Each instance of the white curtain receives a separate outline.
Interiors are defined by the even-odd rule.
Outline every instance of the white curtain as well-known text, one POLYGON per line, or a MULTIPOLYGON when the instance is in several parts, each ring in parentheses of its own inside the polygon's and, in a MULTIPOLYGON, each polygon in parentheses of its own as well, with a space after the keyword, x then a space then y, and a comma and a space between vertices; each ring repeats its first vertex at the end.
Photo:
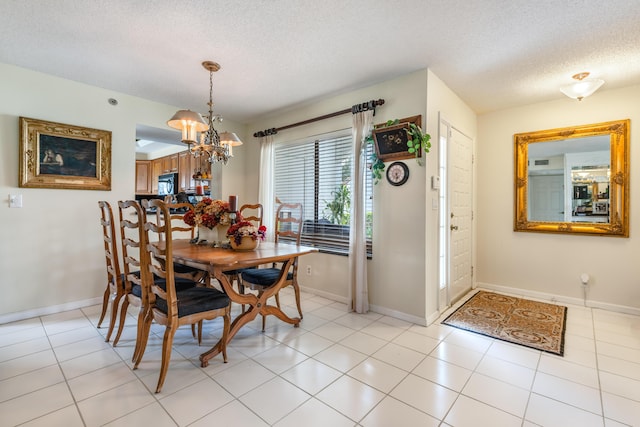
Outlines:
POLYGON ((267 228, 267 232, 266 237, 267 241, 273 241, 275 231, 273 228, 275 225, 274 213, 275 209, 274 180, 274 144, 272 135, 268 135, 260 138, 260 171, 259 202, 263 207, 263 223, 267 228))
POLYGON ((373 121, 373 110, 353 114, 352 135, 352 158, 354 159, 352 167, 352 198, 350 218, 349 267, 349 300, 351 301, 350 310, 359 313, 365 313, 369 311, 367 270, 366 239, 366 213, 365 209, 366 203, 366 195, 365 186, 367 169, 366 148, 365 138, 371 130, 373 121))

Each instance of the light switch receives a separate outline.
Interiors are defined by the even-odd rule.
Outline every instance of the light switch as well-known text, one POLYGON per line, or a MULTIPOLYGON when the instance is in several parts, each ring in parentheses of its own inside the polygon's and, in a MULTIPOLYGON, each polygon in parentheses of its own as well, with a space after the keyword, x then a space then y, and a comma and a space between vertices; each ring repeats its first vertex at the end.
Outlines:
POLYGON ((432 190, 436 190, 440 189, 440 177, 438 176, 431 176, 431 186, 432 190))
POLYGON ((15 195, 11 194, 9 196, 9 207, 12 208, 21 208, 23 207, 22 200, 22 195, 20 194, 15 195))

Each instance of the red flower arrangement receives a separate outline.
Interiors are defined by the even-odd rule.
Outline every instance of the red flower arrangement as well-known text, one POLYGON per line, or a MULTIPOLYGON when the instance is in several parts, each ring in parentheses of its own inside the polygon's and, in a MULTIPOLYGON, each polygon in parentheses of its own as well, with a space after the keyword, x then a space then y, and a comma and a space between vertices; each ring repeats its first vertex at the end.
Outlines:
MULTIPOLYGON (((213 200, 209 198, 204 198, 199 202, 197 203, 193 210, 190 210, 184 214, 183 221, 187 224, 193 226, 204 226, 210 229, 212 229, 218 225, 229 225, 231 222, 230 216, 229 203, 221 200, 213 200)), ((236 219, 241 220, 242 219, 239 212, 236 212, 236 219)))
POLYGON ((266 232, 266 226, 262 225, 257 227, 252 223, 248 221, 241 221, 232 225, 227 231, 227 237, 233 238, 236 244, 240 245, 244 236, 250 237, 254 240, 258 239, 261 240, 265 240, 266 232))

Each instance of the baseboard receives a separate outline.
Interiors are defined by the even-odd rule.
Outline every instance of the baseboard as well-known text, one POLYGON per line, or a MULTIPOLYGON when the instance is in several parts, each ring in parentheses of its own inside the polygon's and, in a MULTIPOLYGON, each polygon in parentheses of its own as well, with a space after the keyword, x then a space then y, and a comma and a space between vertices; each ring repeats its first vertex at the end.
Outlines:
POLYGON ((95 298, 70 302, 68 303, 28 310, 1 315, 0 316, 0 324, 1 324, 24 320, 36 317, 49 315, 86 307, 102 303, 102 297, 97 297, 95 298))
MULTIPOLYGON (((380 314, 396 318, 397 319, 424 326, 426 326, 425 319, 410 315, 405 313, 374 305, 369 306, 370 311, 380 314)), ((302 291, 316 295, 339 302, 349 305, 349 301, 348 297, 344 297, 313 288, 301 286, 300 287, 302 291)))
POLYGON ((569 304, 591 308, 596 308, 614 312, 640 316, 640 308, 625 306, 603 302, 590 300, 586 299, 586 304, 584 299, 565 296, 548 293, 540 292, 481 282, 476 283, 477 288, 505 293, 515 296, 519 296, 557 303, 569 304))
POLYGON ((376 313, 381 314, 412 323, 422 326, 427 326, 427 323, 424 318, 419 317, 411 315, 384 307, 374 305, 370 305, 370 310, 376 313))
POLYGON ((300 290, 311 294, 316 295, 341 303, 348 304, 349 301, 347 297, 345 297, 324 291, 313 288, 306 287, 304 286, 300 286, 300 290))

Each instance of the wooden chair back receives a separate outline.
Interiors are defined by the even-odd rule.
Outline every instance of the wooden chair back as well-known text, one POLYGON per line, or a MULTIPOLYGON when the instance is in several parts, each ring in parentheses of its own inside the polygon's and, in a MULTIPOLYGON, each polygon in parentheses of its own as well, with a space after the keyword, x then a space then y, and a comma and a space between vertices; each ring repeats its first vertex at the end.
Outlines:
POLYGON ((296 245, 300 245, 302 232, 303 218, 303 205, 300 203, 281 203, 277 208, 276 213, 274 233, 275 233, 274 240, 277 244, 281 238, 287 241, 293 241, 296 245))
MULTIPOLYGON (((189 210, 193 210, 193 205, 187 202, 181 203, 165 203, 165 204, 169 210, 169 214, 168 219, 171 225, 171 233, 173 238, 186 238, 193 239, 195 235, 195 227, 185 223, 183 219, 185 213, 189 210)), ((156 214, 157 225, 161 225, 161 221, 163 221, 163 217, 157 209, 156 214)), ((161 233, 158 237, 163 240, 164 234, 161 233)))
POLYGON ((110 325, 106 337, 106 341, 109 341, 116 320, 119 301, 122 296, 124 290, 122 280, 115 228, 115 224, 112 207, 107 201, 99 201, 98 203, 101 213, 101 218, 100 222, 103 230, 103 241, 106 265, 107 281, 103 297, 102 313, 98 322, 98 328, 104 319, 111 298, 113 295, 113 300, 110 325))
POLYGON ((142 261, 141 260, 144 255, 144 240, 145 236, 143 227, 146 220, 146 212, 137 201, 134 200, 118 201, 121 240, 123 260, 124 276, 128 290, 134 285, 142 286, 142 281, 140 273, 142 261))
POLYGON ((254 223, 259 226, 262 226, 263 222, 263 206, 260 204, 243 204, 240 209, 240 213, 244 221, 250 221, 254 223))
POLYGON ((143 295, 146 294, 146 298, 153 307, 156 297, 159 297, 167 302, 168 307, 167 318, 164 324, 174 318, 177 320, 177 297, 175 287, 174 262, 165 262, 165 260, 172 259, 172 247, 173 243, 172 232, 171 215, 166 203, 153 199, 145 201, 149 208, 156 208, 157 222, 147 221, 144 226, 145 239, 147 243, 146 258, 148 270, 154 275, 166 281, 166 285, 165 289, 155 284, 153 280, 147 282, 143 288, 143 295), (149 233, 153 233, 157 238, 156 240, 149 233))
MULTIPOLYGON (((146 212, 136 200, 128 200, 118 202, 123 263, 126 299, 123 305, 121 313, 118 331, 114 342, 114 346, 117 344, 123 331, 126 318, 126 311, 129 304, 140 308, 138 325, 144 316, 144 302, 142 296, 142 287, 143 287, 141 270, 143 265, 142 259, 145 255, 145 243, 144 224, 146 221, 146 212)), ((136 348, 134 351, 134 358, 138 350, 136 339, 136 348)), ((140 330, 138 327, 138 335, 140 330)))

